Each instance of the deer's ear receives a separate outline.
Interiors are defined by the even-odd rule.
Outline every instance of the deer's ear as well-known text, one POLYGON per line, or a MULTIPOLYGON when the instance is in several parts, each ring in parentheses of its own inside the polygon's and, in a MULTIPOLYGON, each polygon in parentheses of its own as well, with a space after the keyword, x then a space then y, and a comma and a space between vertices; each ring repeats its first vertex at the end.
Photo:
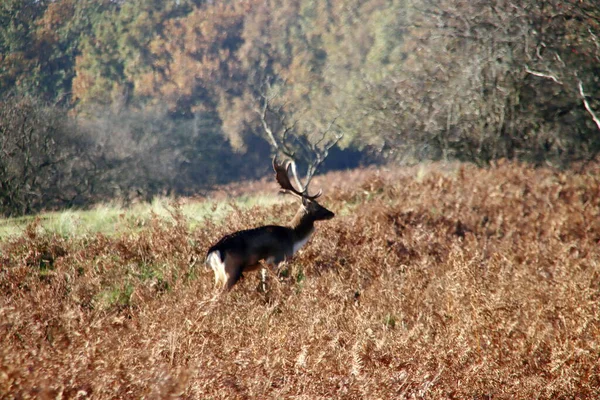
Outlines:
POLYGON ((302 198, 302 202, 303 206, 308 207, 309 203, 309 200, 307 198, 303 197, 302 198))

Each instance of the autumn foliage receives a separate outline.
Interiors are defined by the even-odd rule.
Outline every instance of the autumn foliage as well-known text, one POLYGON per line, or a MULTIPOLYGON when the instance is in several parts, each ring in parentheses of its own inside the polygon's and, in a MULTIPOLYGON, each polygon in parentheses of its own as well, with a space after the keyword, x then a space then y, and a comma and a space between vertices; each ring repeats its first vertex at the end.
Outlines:
MULTIPOLYGON (((320 224, 311 242, 278 274, 270 272, 268 293, 257 292, 257 275, 248 275, 230 294, 214 297, 212 273, 202 265, 206 249, 226 232, 267 223, 280 223, 292 217, 296 205, 283 199, 277 206, 234 211, 221 222, 209 217, 193 230, 174 204, 172 219, 153 218, 152 223, 114 235, 88 234, 68 238, 46 233, 34 223, 23 233, 0 246, 0 395, 4 398, 164 398, 171 396, 186 398, 482 398, 596 398, 600 396, 598 353, 600 346, 600 250, 600 184, 597 166, 578 173, 532 168, 512 163, 501 163, 487 170, 461 165, 353 171, 317 177, 314 184, 327 188, 323 203, 338 214, 333 220, 320 224)), ((274 183, 253 186, 263 191, 274 191, 274 183)))
MULTIPOLYGON (((167 194, 187 195, 206 190, 215 184, 264 176, 263 159, 272 155, 272 140, 265 132, 263 122, 291 138, 296 156, 324 131, 343 136, 322 167, 333 170, 352 158, 350 168, 372 161, 413 164, 422 160, 475 162, 482 167, 502 158, 544 166, 564 168, 594 161, 600 152, 600 69, 600 10, 593 0, 518 0, 512 1, 462 0, 277 0, 204 1, 200 0, 5 0, 0 3, 0 115, 20 115, 19 104, 35 104, 34 114, 60 115, 58 122, 40 121, 50 129, 33 131, 36 142, 77 136, 79 145, 57 144, 53 151, 73 163, 57 162, 55 169, 68 193, 41 190, 33 184, 32 196, 23 198, 13 187, 28 187, 29 176, 45 172, 0 167, 0 175, 11 181, 9 190, 0 190, 0 215, 13 216, 73 206, 87 206, 117 198, 127 201, 167 194)), ((1 148, 11 147, 22 134, 22 118, 0 118, 1 148)), ((0 164, 20 164, 30 150, 5 151, 0 164)))

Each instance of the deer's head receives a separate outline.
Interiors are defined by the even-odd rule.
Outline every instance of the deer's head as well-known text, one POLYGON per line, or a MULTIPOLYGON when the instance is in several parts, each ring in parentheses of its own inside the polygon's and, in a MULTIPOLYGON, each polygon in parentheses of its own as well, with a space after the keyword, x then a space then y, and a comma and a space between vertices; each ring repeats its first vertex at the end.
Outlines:
POLYGON ((276 174, 276 179, 281 188, 281 192, 293 195, 300 198, 302 201, 302 206, 306 214, 310 215, 314 221, 321 220, 327 220, 333 218, 335 214, 318 203, 316 199, 321 196, 322 192, 321 190, 314 195, 308 195, 308 186, 312 177, 309 178, 305 185, 301 184, 295 172, 295 168, 291 168, 294 175, 294 179, 300 188, 302 190, 297 190, 292 184, 290 180, 290 166, 294 166, 293 161, 288 161, 284 164, 277 163, 277 157, 273 157, 273 168, 276 174))

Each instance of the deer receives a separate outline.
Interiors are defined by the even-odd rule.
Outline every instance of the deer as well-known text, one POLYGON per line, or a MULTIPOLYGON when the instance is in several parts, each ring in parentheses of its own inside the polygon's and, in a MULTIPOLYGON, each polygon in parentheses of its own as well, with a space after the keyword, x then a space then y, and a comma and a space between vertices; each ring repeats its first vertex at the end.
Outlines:
MULTIPOLYGON (((292 220, 286 226, 272 225, 267 225, 245 230, 234 232, 223 237, 207 251, 206 264, 213 270, 215 277, 215 287, 228 291, 237 283, 244 273, 258 270, 261 266, 261 261, 265 262, 268 267, 274 268, 291 259, 309 240, 315 229, 315 222, 332 219, 335 214, 318 203, 316 199, 322 195, 322 189, 312 196, 308 194, 309 178, 305 185, 301 184, 297 176, 294 162, 289 160, 284 163, 278 163, 276 155, 272 161, 276 181, 280 187, 280 193, 293 195, 301 201, 299 208, 292 220), (290 181, 290 165, 296 183, 299 187, 298 191, 290 181)), ((266 272, 263 268, 261 273, 263 284, 266 272)))

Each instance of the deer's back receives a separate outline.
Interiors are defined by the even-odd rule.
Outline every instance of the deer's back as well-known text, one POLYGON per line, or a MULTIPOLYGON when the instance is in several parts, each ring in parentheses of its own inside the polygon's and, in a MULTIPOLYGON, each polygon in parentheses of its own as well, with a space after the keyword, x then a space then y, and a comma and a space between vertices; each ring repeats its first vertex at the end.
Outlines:
POLYGON ((220 251, 222 257, 229 254, 241 257, 249 264, 254 264, 271 256, 280 255, 291 255, 293 251, 293 233, 291 229, 286 227, 274 225, 268 225, 257 228, 239 231, 225 236, 217 243, 208 250, 209 254, 216 250, 220 251))

